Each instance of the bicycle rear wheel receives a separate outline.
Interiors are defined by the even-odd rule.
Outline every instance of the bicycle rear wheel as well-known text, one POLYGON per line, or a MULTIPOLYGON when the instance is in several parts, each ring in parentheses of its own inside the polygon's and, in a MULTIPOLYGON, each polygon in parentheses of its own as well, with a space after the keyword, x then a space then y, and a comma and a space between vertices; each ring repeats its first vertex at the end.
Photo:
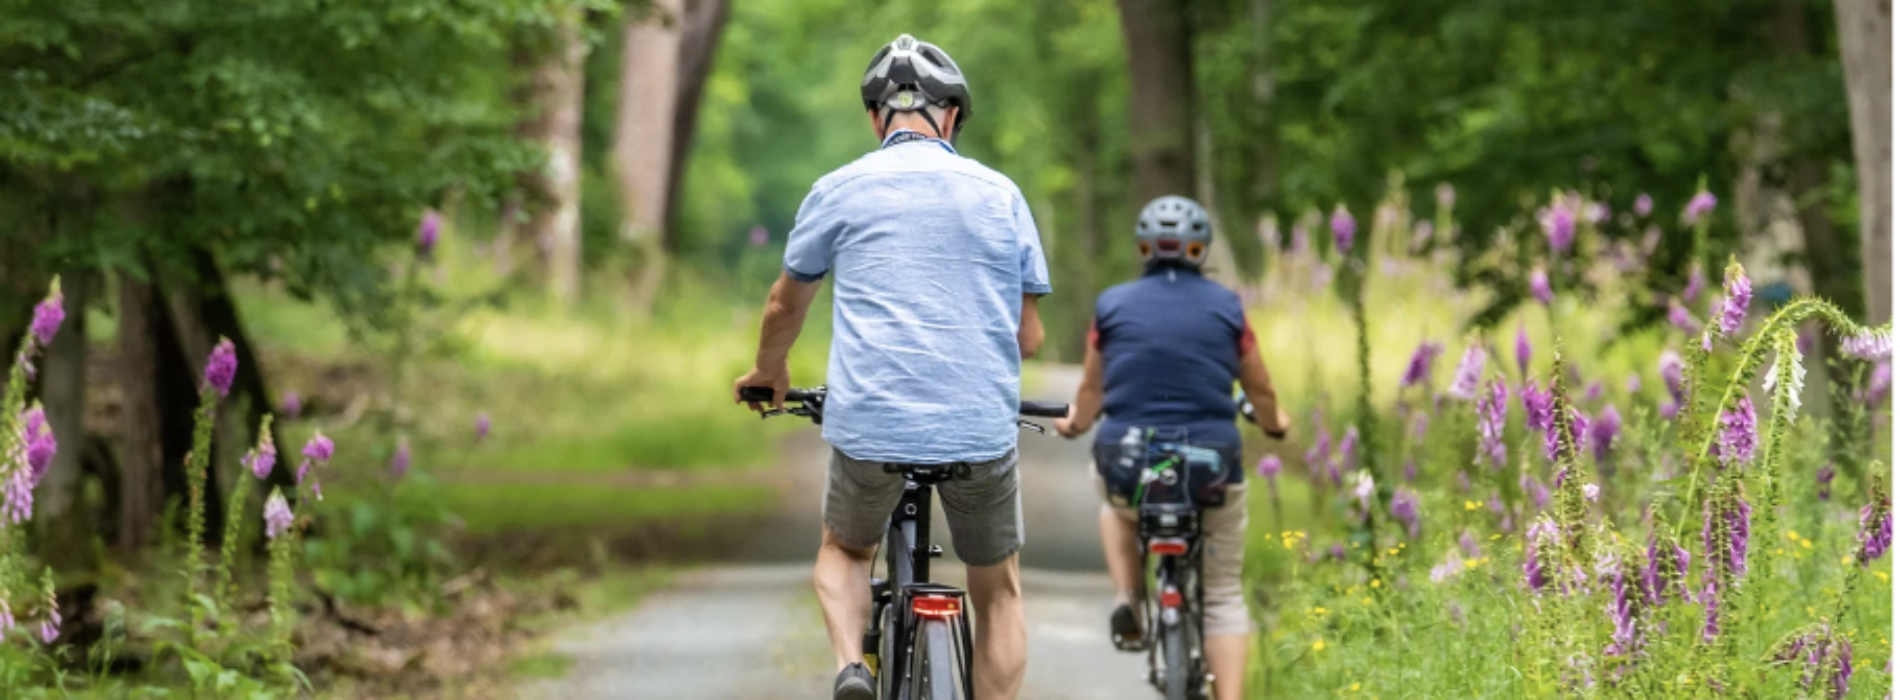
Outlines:
POLYGON ((968 700, 970 693, 963 685, 965 659, 958 652, 958 646, 954 640, 955 633, 948 619, 928 619, 922 621, 912 652, 912 671, 913 691, 911 696, 917 700, 968 700))
POLYGON ((1183 626, 1179 624, 1166 625, 1160 640, 1163 648, 1164 669, 1163 688, 1164 695, 1167 700, 1189 700, 1189 677, 1192 671, 1188 667, 1188 657, 1183 626))

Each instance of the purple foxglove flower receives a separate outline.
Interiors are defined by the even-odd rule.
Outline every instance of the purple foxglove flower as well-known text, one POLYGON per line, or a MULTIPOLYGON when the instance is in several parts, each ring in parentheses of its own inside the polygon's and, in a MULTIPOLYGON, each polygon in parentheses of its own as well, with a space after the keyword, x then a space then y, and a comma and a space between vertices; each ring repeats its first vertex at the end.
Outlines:
POLYGON ((1451 184, 1442 182, 1435 187, 1435 193, 1438 205, 1442 208, 1448 209, 1452 208, 1455 203, 1456 197, 1455 189, 1451 184))
POLYGON ((1283 465, 1281 459, 1276 455, 1269 454, 1262 457, 1258 463, 1257 468, 1258 474, 1262 477, 1270 480, 1276 479, 1283 469, 1283 465))
POLYGON ((1752 513, 1752 507, 1745 499, 1737 495, 1731 507, 1725 510, 1730 541, 1729 545, 1730 569, 1738 580, 1748 572, 1747 554, 1750 543, 1750 528, 1752 513))
POLYGON ((441 215, 433 210, 427 210, 423 216, 418 227, 416 241, 417 253, 422 257, 427 258, 431 256, 438 241, 441 222, 441 215))
POLYGON ((1683 215, 1686 222, 1691 225, 1697 224, 1707 215, 1713 211, 1717 203, 1716 197, 1711 193, 1705 190, 1694 195, 1686 207, 1683 215))
POLYGON ((1443 350, 1442 344, 1431 341, 1420 342, 1411 358, 1401 380, 1401 389, 1406 388, 1423 383, 1429 380, 1432 366, 1436 358, 1443 350))
POLYGON ((1671 298, 1668 305, 1667 320, 1671 326, 1686 334, 1692 335, 1702 332, 1702 326, 1687 309, 1677 299, 1671 298))
POLYGON ((1692 263, 1682 295, 1682 299, 1687 302, 1695 302, 1707 285, 1707 278, 1701 263, 1692 263))
POLYGON ((1412 424, 1411 437, 1414 444, 1423 445, 1429 433, 1430 423, 1430 413, 1421 410, 1415 413, 1413 419, 1412 424))
POLYGON ((1405 462, 1402 469, 1402 475, 1404 480, 1409 483, 1415 481, 1417 473, 1416 460, 1409 458, 1405 462))
POLYGON ((1515 343, 1515 353, 1517 364, 1520 370, 1520 377, 1528 380, 1529 374, 1528 370, 1533 351, 1532 345, 1526 333, 1524 326, 1520 324, 1518 328, 1515 343))
POLYGON ((1734 337, 1740 329, 1746 317, 1752 294, 1751 283, 1739 265, 1732 265, 1725 286, 1725 295, 1718 323, 1718 327, 1723 337, 1734 337))
POLYGON ((1871 361, 1890 358, 1892 341, 1891 329, 1884 328, 1880 329, 1865 329, 1843 339, 1841 347, 1844 354, 1862 360, 1871 361))
POLYGON ((1462 531, 1457 541, 1459 547, 1467 557, 1475 559, 1482 557, 1482 551, 1477 541, 1469 530, 1462 531))
POLYGON ((1608 589, 1610 596, 1607 611, 1613 626, 1611 642, 1604 654, 1608 656, 1623 656, 1637 653, 1639 643, 1633 605, 1638 594, 1630 585, 1625 567, 1612 557, 1608 566, 1608 589))
POLYGON ((1614 405, 1606 405, 1596 419, 1590 423, 1590 444, 1595 457, 1600 462, 1606 460, 1620 431, 1621 423, 1620 415, 1614 405))
POLYGON ((1641 192, 1635 200, 1633 208, 1634 214, 1639 218, 1646 218, 1651 212, 1653 208, 1653 201, 1649 195, 1641 192))
POLYGON ((1627 393, 1632 394, 1636 394, 1640 392, 1642 387, 1642 381, 1640 375, 1636 373, 1632 373, 1627 377, 1625 388, 1627 393))
POLYGON ((1471 486, 1469 478, 1465 472, 1461 470, 1455 474, 1454 481, 1459 492, 1464 493, 1469 492, 1471 486))
POLYGON ((485 412, 477 414, 475 425, 476 439, 477 443, 484 441, 489 435, 491 431, 492 425, 489 415, 485 412))
POLYGON ((1575 214, 1566 203, 1559 201, 1549 209, 1543 212, 1540 221, 1545 233, 1550 249, 1554 256, 1567 253, 1574 241, 1576 224, 1575 214))
POLYGON ((411 463, 411 451, 407 439, 399 439, 398 444, 392 457, 390 467, 391 473, 394 478, 400 480, 406 475, 411 463))
MULTIPOLYGON (((1851 640, 1843 636, 1836 635, 1834 649, 1837 656, 1835 667, 1835 675, 1830 679, 1831 685, 1831 699, 1836 700, 1846 697, 1850 688, 1850 680, 1853 673, 1852 652, 1851 640)), ((1891 657, 1887 663, 1891 664, 1891 657)))
POLYGON ((1486 360, 1485 352, 1479 344, 1474 343, 1468 346, 1460 363, 1455 371, 1451 384, 1447 390, 1448 395, 1461 400, 1470 400, 1475 397, 1486 360))
POLYGON ((1543 485, 1541 481, 1527 473, 1520 475, 1520 489, 1529 496, 1534 510, 1541 510, 1550 502, 1550 490, 1543 485))
POLYGON ((1549 278, 1544 269, 1538 268, 1531 273, 1529 280, 1529 287, 1531 295, 1541 304, 1548 306, 1552 301, 1554 297, 1549 278))
POLYGON ((1683 362, 1681 357, 1675 350, 1664 350, 1659 359, 1659 373, 1669 393, 1679 401, 1683 398, 1683 362))
POLYGON ((1875 362, 1870 372, 1866 389, 1860 393, 1865 403, 1871 408, 1878 409, 1886 402, 1892 383, 1891 361, 1884 358, 1875 362))
POLYGON ((1350 470, 1357 467, 1356 456, 1356 450, 1359 439, 1359 433, 1356 426, 1348 426, 1339 443, 1338 450, 1338 464, 1344 470, 1350 470))
POLYGON ((1594 403, 1602 399, 1604 391, 1604 387, 1601 381, 1594 381, 1586 387, 1583 400, 1587 403, 1594 403))
POLYGON ((290 419, 296 418, 300 415, 302 407, 301 397, 296 391, 286 391, 282 398, 280 412, 285 418, 290 419))
POLYGON ((1639 586, 1647 603, 1652 606, 1660 605, 1664 584, 1661 567, 1663 560, 1659 559, 1657 541, 1652 537, 1648 544, 1646 552, 1646 562, 1642 569, 1639 581, 1639 586))
POLYGON ((1883 556, 1892 544, 1892 516, 1890 504, 1883 500, 1865 505, 1861 508, 1858 539, 1860 546, 1858 553, 1859 563, 1864 567, 1870 562, 1883 556))
POLYGON ((1722 412, 1718 437, 1718 458, 1723 465, 1732 469, 1741 469, 1753 459, 1758 441, 1756 414, 1747 395, 1742 394, 1732 409, 1722 412))
POLYGON ((1582 491, 1586 500, 1593 503, 1598 500, 1600 493, 1600 488, 1597 484, 1591 483, 1583 484, 1582 491))
POLYGON ((1371 500, 1375 492, 1375 484, 1369 473, 1363 470, 1355 472, 1351 493, 1359 502, 1361 510, 1369 516, 1371 510, 1371 500))
POLYGON ((1394 519, 1405 526, 1408 538, 1417 539, 1419 532, 1419 518, 1420 500, 1416 492, 1406 488, 1401 488, 1393 495, 1391 509, 1394 519))
POLYGON ((1528 381, 1522 390, 1521 401, 1526 412, 1527 427, 1535 431, 1546 431, 1551 423, 1554 410, 1554 398, 1550 393, 1545 391, 1534 381, 1528 381))
POLYGON ((1342 256, 1349 254, 1353 245, 1356 228, 1356 222, 1344 205, 1340 204, 1336 206, 1330 220, 1330 227, 1333 234, 1335 250, 1342 256))
POLYGON ((56 286, 46 299, 35 306, 30 326, 30 332, 40 348, 49 347, 65 317, 63 306, 63 295, 56 286))
POLYGON ((1316 435, 1314 443, 1304 455, 1304 459, 1310 475, 1317 477, 1330 461, 1331 447, 1330 433, 1323 426, 1316 426, 1316 435))
POLYGON ((8 524, 18 524, 31 519, 33 503, 33 489, 32 476, 29 469, 14 466, 4 476, 5 482, 0 488, 4 488, 4 502, 0 504, 0 517, 8 524))
POLYGON ((280 491, 273 489, 264 507, 263 516, 265 522, 267 539, 275 539, 288 531, 293 521, 293 515, 285 498, 280 491))
POLYGON ((232 342, 227 339, 220 339, 207 360, 204 372, 204 378, 207 385, 217 391, 220 396, 227 396, 234 380, 238 362, 232 342))
POLYGON ((1508 392, 1502 380, 1494 379, 1486 385, 1477 403, 1478 425, 1480 436, 1480 445, 1476 461, 1482 463, 1489 460, 1493 469, 1501 468, 1506 462, 1506 449, 1504 444, 1506 412, 1508 403, 1508 392))
POLYGON ((1823 464, 1817 471, 1816 476, 1818 487, 1818 498, 1822 501, 1829 501, 1831 494, 1831 483, 1835 476, 1836 472, 1831 462, 1823 464))
POLYGON ((1553 418, 1550 426, 1545 431, 1545 454, 1550 461, 1556 462, 1561 455, 1562 441, 1566 436, 1563 431, 1568 430, 1568 437, 1573 447, 1580 450, 1583 446, 1583 441, 1590 431, 1588 420, 1578 409, 1572 407, 1568 425, 1563 425, 1564 421, 1553 418))
POLYGON ((761 248, 768 244, 770 240, 770 235, 768 230, 762 225, 756 225, 750 229, 748 236, 748 242, 751 247, 756 248, 761 248))
POLYGON ((1707 580, 1701 598, 1701 602, 1705 607, 1705 621, 1702 631, 1702 639, 1705 643, 1714 641, 1720 633, 1720 597, 1714 577, 1710 576, 1707 580))
POLYGON ((302 450, 302 454, 306 457, 320 463, 329 461, 332 457, 334 452, 334 443, 318 431, 305 445, 302 450))
POLYGON ((1539 518, 1531 524, 1527 532, 1524 569, 1527 585, 1533 593, 1541 592, 1553 582, 1542 560, 1546 550, 1556 544, 1558 533, 1555 524, 1547 518, 1539 518))
POLYGON ((44 644, 52 644, 59 638, 61 626, 63 621, 56 605, 49 605, 49 618, 42 622, 39 630, 41 639, 44 644))
POLYGON ((241 459, 241 464, 247 467, 258 479, 266 479, 274 467, 278 454, 270 431, 263 431, 256 446, 241 459))
POLYGON ((50 466, 58 448, 57 440, 46 421, 43 409, 36 404, 22 413, 22 433, 20 437, 24 444, 23 450, 25 458, 24 465, 30 477, 29 482, 35 488, 50 466))

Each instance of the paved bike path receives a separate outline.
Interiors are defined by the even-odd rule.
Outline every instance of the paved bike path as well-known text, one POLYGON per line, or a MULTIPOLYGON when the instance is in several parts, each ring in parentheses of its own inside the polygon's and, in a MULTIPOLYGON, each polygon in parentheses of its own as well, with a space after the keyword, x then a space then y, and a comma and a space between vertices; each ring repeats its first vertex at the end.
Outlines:
MULTIPOLYGON (((820 612, 810 586, 811 559, 816 550, 827 447, 812 432, 788 441, 785 507, 752 544, 732 554, 738 561, 683 573, 669 590, 652 595, 631 611, 568 631, 555 641, 555 650, 575 660, 567 676, 522 688, 523 698, 610 698, 688 700, 742 700, 774 698, 827 698, 834 667, 820 612)), ((1025 433, 1021 445, 1027 539, 1023 557, 1030 660, 1022 700, 1146 700, 1157 695, 1137 678, 1143 669, 1143 657, 1113 651, 1105 627, 1112 589, 1102 568, 1095 518, 1098 502, 1089 489, 1087 443, 1025 433)), ((1073 367, 1042 367, 1032 398, 1067 400, 1080 373, 1073 367)), ((932 569, 936 579, 961 585, 963 569, 949 552, 948 537, 939 519, 934 540, 946 545, 946 558, 932 569)))

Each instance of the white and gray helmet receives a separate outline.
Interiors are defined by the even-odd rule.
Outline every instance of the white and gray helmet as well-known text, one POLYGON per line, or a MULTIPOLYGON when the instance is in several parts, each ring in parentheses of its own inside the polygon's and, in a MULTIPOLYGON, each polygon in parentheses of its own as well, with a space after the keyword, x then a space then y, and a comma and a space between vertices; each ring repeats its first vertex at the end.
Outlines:
POLYGON ((931 43, 920 41, 908 34, 901 34, 873 57, 861 83, 861 97, 867 110, 885 110, 885 124, 897 112, 922 112, 927 121, 931 119, 927 106, 954 106, 958 108, 958 124, 967 122, 972 112, 970 96, 965 76, 949 55, 931 43))
POLYGON ((1154 199, 1144 207, 1139 216, 1136 231, 1143 261, 1178 261, 1198 269, 1205 261, 1213 234, 1208 214, 1197 202, 1184 197, 1169 195, 1154 199))

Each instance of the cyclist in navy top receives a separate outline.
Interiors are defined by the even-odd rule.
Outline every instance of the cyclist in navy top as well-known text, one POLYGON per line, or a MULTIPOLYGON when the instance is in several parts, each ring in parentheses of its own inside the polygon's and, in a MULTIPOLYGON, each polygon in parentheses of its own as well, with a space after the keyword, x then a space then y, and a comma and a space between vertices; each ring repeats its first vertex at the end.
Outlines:
POLYGON ((1099 518, 1105 556, 1119 597, 1111 619, 1111 631, 1124 639, 1139 639, 1143 634, 1133 608, 1133 596, 1141 577, 1136 522, 1125 485, 1111 486, 1108 476, 1120 454, 1118 442, 1130 428, 1163 430, 1222 453, 1227 490, 1224 504, 1206 509, 1202 518, 1204 552, 1202 567, 1205 649, 1218 700, 1238 700, 1242 689, 1251 622, 1240 586, 1246 524, 1246 499, 1233 392, 1237 380, 1256 408, 1262 430, 1275 439, 1284 437, 1291 421, 1281 408, 1238 296, 1200 273, 1212 234, 1206 212, 1192 200, 1168 195, 1146 205, 1137 224, 1137 235, 1146 270, 1139 279, 1108 289, 1098 299, 1084 364, 1084 376, 1068 418, 1056 421, 1057 431, 1072 439, 1088 432, 1103 412, 1095 446, 1097 484, 1106 499, 1099 518))

